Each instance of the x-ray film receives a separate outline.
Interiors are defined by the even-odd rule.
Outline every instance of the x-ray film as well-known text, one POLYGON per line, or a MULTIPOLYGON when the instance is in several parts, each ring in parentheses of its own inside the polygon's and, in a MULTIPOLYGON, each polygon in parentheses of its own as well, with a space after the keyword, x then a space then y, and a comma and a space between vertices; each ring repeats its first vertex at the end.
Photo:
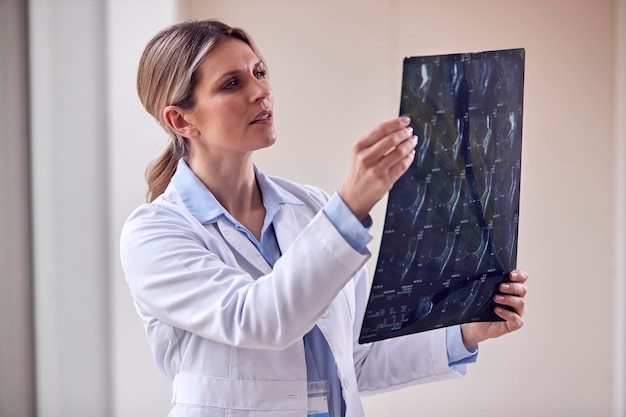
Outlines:
POLYGON ((499 284, 508 280, 508 274, 516 265, 519 209, 525 50, 521 48, 474 53, 413 57, 404 59, 400 114, 411 116, 411 125, 419 139, 413 164, 397 182, 389 193, 381 246, 359 341, 363 343, 469 322, 502 320, 493 312, 495 295, 499 284))

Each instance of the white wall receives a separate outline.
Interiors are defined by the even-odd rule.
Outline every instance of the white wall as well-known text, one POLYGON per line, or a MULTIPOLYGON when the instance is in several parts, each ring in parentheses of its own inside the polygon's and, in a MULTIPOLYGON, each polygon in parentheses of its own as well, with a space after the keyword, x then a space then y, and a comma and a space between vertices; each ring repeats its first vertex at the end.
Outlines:
POLYGON ((30 0, 29 9, 31 76, 32 154, 37 380, 37 410, 40 417, 92 417, 166 415, 169 407, 170 388, 167 380, 156 371, 120 271, 118 251, 119 231, 124 220, 133 208, 144 201, 143 169, 162 144, 161 132, 140 107, 135 91, 134 80, 138 57, 147 40, 159 29, 174 22, 176 13, 174 0, 30 0))
POLYGON ((107 47, 109 60, 107 64, 109 92, 108 105, 109 138, 108 143, 109 160, 110 230, 111 297, 112 305, 110 319, 112 334, 111 346, 112 362, 112 415, 116 417, 165 416, 169 410, 171 387, 168 380, 157 370, 143 332, 143 326, 136 314, 121 269, 119 258, 119 236, 123 222, 134 208, 144 202, 147 189, 144 177, 145 167, 164 145, 166 138, 163 131, 145 111, 137 98, 135 79, 139 57, 146 43, 159 30, 175 22, 176 16, 176 5, 174 0, 108 0, 107 20, 108 30, 107 47))
POLYGON ((38 415, 45 417, 90 415, 96 417, 109 415, 109 404, 108 309, 107 282, 109 267, 107 255, 108 216, 106 195, 107 172, 105 102, 104 37, 103 2, 96 0, 32 0, 29 5, 31 135, 34 277, 36 334, 37 408, 38 415))
POLYGON ((613 354, 615 371, 613 378, 613 392, 614 416, 626 416, 626 354, 626 213, 626 0, 617 0, 614 5, 616 26, 615 40, 615 56, 616 60, 615 73, 615 110, 616 144, 615 160, 616 164, 615 191, 616 197, 615 244, 615 266, 616 282, 614 295, 615 305, 614 335, 615 347, 613 354))
POLYGON ((2 0, 0 4, 0 202, 0 333, 0 402, 0 416, 34 417, 36 412, 33 400, 35 393, 35 376, 33 340, 33 315, 31 307, 32 290, 31 273, 30 199, 28 194, 29 184, 28 104, 27 47, 26 34, 27 12, 21 0, 2 0))
MULTIPOLYGON (((415 387, 365 399, 368 415, 582 415, 611 416, 612 392, 619 394, 620 377, 613 379, 615 322, 613 295, 624 246, 619 237, 618 186, 626 180, 616 169, 625 162, 624 147, 616 139, 619 118, 615 102, 616 52, 625 45, 616 41, 613 8, 620 0, 475 0, 419 0, 269 1, 179 0, 183 16, 216 17, 248 29, 259 43, 269 63, 276 99, 277 145, 258 154, 257 162, 268 172, 334 190, 341 180, 352 142, 379 122, 397 114, 403 56, 525 46, 527 53, 519 264, 531 273, 526 327, 515 335, 482 344, 480 357, 465 379, 415 387)), ((85 405, 117 417, 167 414, 170 395, 169 382, 156 371, 119 267, 117 242, 122 223, 132 209, 145 200, 144 168, 164 143, 165 136, 141 107, 135 93, 134 79, 138 57, 147 40, 159 29, 179 19, 176 0, 30 0, 37 59, 33 61, 33 110, 38 119, 34 128, 36 237, 37 241, 39 386, 42 415, 100 415, 80 413, 85 405)), ((383 203, 374 212, 374 234, 380 234, 384 210, 383 203)))

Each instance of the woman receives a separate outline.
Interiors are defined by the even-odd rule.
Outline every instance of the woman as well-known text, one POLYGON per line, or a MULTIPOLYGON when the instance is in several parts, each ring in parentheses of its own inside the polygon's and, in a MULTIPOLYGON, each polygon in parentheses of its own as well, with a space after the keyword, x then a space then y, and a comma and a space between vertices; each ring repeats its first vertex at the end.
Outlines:
POLYGON ((399 388, 408 385, 465 375, 465 365, 475 360, 478 342, 516 330, 523 325, 526 272, 514 270, 496 302, 511 308, 495 310, 504 322, 466 324, 359 346, 357 340, 367 298, 366 267, 371 209, 411 165, 417 140, 404 116, 384 122, 354 145, 348 176, 330 199, 322 190, 263 174, 253 163, 253 152, 271 145, 277 140, 273 122, 273 94, 262 55, 251 37, 242 30, 211 21, 191 21, 169 27, 155 36, 146 46, 138 70, 138 92, 143 104, 169 134, 170 144, 148 169, 149 203, 138 207, 127 220, 121 236, 121 256, 126 278, 158 366, 173 382, 172 416, 303 416, 307 415, 363 416, 359 394, 399 388))

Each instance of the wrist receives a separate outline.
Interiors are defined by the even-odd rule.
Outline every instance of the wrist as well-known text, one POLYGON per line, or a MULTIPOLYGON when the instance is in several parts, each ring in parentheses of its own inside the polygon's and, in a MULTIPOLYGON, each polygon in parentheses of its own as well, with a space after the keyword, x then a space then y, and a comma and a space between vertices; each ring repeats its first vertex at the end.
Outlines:
POLYGON ((476 345, 480 342, 472 330, 472 327, 470 323, 464 323, 460 325, 462 341, 466 349, 476 345))
POLYGON ((362 208, 358 202, 358 198, 353 198, 350 193, 346 192, 341 186, 337 192, 339 196, 345 204, 359 221, 363 223, 369 214, 369 210, 362 208))

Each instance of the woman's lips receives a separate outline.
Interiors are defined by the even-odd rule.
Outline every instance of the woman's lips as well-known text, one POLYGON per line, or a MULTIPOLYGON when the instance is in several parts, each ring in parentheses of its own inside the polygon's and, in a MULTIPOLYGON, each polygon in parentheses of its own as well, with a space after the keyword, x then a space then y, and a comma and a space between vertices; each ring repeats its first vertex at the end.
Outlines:
POLYGON ((272 112, 268 110, 260 113, 254 118, 250 124, 267 123, 271 123, 273 118, 272 117, 272 112))

